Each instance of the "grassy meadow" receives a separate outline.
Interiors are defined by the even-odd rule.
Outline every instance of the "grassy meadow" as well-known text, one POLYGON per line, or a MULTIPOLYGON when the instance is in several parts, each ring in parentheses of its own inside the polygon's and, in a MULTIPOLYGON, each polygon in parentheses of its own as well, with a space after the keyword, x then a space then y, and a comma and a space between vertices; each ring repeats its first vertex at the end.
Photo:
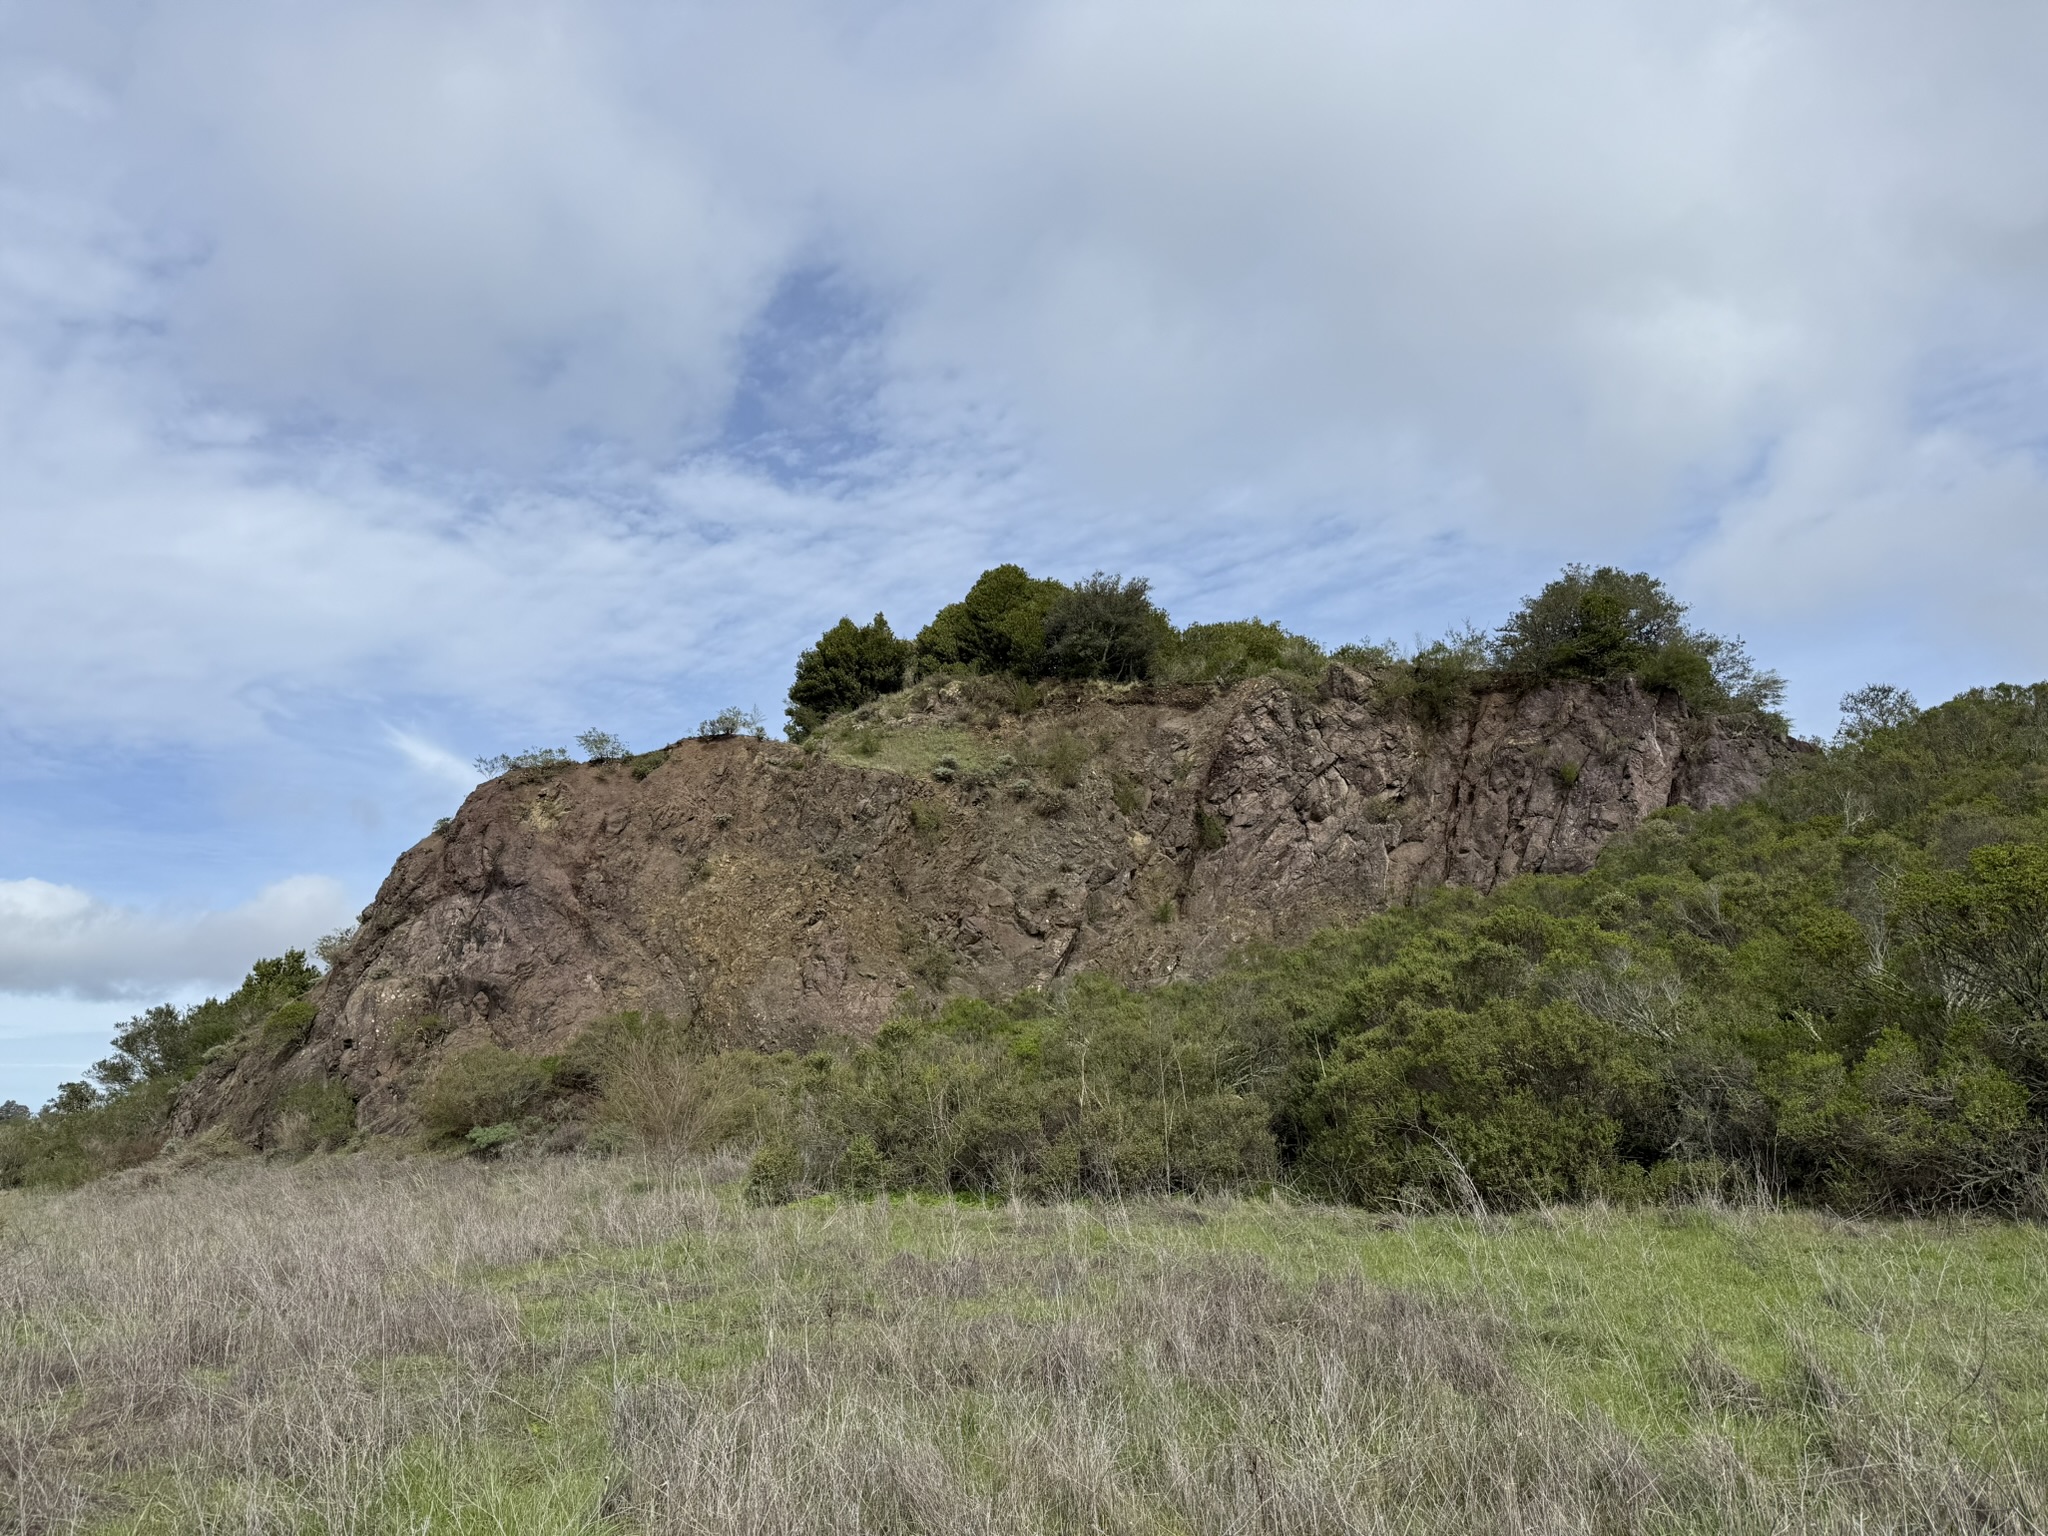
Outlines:
POLYGON ((1389 1215, 1255 1198, 1016 1205, 883 1196, 747 1205, 735 1163, 581 1159, 468 1161, 366 1154, 131 1174, 72 1191, 0 1193, 0 1529, 28 1532, 671 1532, 2034 1531, 2048 1520, 2048 1231, 2007 1220, 1875 1221, 1747 1207, 1542 1208, 1507 1217, 1389 1215))

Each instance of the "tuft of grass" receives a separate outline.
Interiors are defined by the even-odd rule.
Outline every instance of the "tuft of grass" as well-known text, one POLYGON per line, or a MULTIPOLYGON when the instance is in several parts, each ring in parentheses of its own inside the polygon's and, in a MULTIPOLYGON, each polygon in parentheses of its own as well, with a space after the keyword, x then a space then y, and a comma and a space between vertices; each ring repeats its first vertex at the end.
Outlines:
POLYGON ((1071 790, 1079 785, 1091 754, 1090 745, 1071 731, 1061 730, 1044 747, 1043 767, 1053 782, 1063 789, 1071 790))
POLYGON ((1118 772, 1112 776, 1112 796, 1119 813, 1128 818, 1135 818, 1145 809, 1148 797, 1142 782, 1128 773, 1118 772))

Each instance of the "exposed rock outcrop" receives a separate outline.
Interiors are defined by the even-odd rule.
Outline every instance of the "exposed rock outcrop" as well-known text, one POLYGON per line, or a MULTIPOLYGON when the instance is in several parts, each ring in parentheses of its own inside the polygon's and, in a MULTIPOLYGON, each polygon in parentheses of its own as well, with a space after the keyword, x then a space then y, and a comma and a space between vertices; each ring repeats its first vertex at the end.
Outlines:
POLYGON ((488 1041, 537 1053, 563 1049, 595 1018, 625 1008, 696 1018, 728 1043, 798 1047, 828 1032, 872 1032, 905 993, 1002 993, 1094 968, 1137 984, 1205 974, 1246 940, 1294 938, 1445 882, 1487 889, 1520 873, 1584 870, 1610 837, 1670 804, 1724 805, 1752 793, 1789 745, 1757 728, 1700 718, 1629 683, 1482 694, 1458 721, 1435 730, 1376 700, 1373 678, 1336 666, 1313 692, 1262 678, 1225 690, 1101 686, 1073 691, 1022 717, 996 712, 955 684, 870 705, 860 733, 812 750, 746 739, 679 742, 657 760, 514 772, 477 788, 450 824, 403 854, 319 995, 316 1020, 301 1047, 284 1057, 256 1048, 213 1065, 184 1095, 181 1130, 219 1122, 261 1141, 283 1085, 337 1077, 357 1096, 366 1128, 405 1127, 409 1094, 445 1053, 488 1041))

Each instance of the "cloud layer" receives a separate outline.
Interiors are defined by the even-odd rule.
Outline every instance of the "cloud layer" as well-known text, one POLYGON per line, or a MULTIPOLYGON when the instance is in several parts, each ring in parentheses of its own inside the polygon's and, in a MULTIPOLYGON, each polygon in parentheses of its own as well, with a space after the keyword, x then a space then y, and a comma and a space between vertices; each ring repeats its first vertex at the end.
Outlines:
POLYGON ((254 912, 202 929, 140 916, 169 877, 115 867, 143 811, 222 828, 189 906, 227 910, 296 869, 331 868, 356 898, 480 753, 560 741, 594 723, 647 745, 734 701, 774 711, 793 651, 843 611, 917 622, 992 560, 1144 572, 1184 619, 1261 612, 1333 641, 1493 621, 1566 558, 1650 565, 1791 677, 1800 724, 1823 732, 1842 689, 1886 675, 1929 695, 2048 669, 2048 211, 2048 11, 1994 0, 1955 4, 1456 0, 941 4, 937 1, 370 0, 344 7, 209 0, 90 7, 24 0, 0 20, 0 581, 0 776, 37 826, 1 871, 55 961, 16 955, 0 986, 123 987, 203 950, 230 977, 270 940, 254 912), (55 788, 113 764, 184 764, 177 800, 139 766, 76 833, 51 813, 55 788), (132 892, 138 909, 66 908, 56 887, 132 892))
POLYGON ((154 912, 104 903, 82 890, 34 878, 0 881, 0 992, 55 993, 80 998, 158 1001, 168 993, 239 978, 255 958, 305 946, 349 920, 351 907, 339 883, 320 876, 295 876, 273 884, 248 903, 230 910, 189 913, 154 912))

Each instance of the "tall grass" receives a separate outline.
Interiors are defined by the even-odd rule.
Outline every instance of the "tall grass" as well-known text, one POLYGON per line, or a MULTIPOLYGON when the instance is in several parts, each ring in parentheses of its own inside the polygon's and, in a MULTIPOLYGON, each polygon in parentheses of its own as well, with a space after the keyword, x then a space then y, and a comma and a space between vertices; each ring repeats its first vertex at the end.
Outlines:
POLYGON ((0 1201, 0 1530, 238 1532, 1528 1532, 2040 1530, 2048 1486, 2048 1242, 2030 1226, 1858 1224, 1757 1211, 1547 1212, 1508 1221, 1397 1219, 1252 1200, 1008 1207, 880 1199, 757 1210, 737 1198, 737 1167, 561 1160, 490 1164, 360 1158, 227 1167, 0 1201))

